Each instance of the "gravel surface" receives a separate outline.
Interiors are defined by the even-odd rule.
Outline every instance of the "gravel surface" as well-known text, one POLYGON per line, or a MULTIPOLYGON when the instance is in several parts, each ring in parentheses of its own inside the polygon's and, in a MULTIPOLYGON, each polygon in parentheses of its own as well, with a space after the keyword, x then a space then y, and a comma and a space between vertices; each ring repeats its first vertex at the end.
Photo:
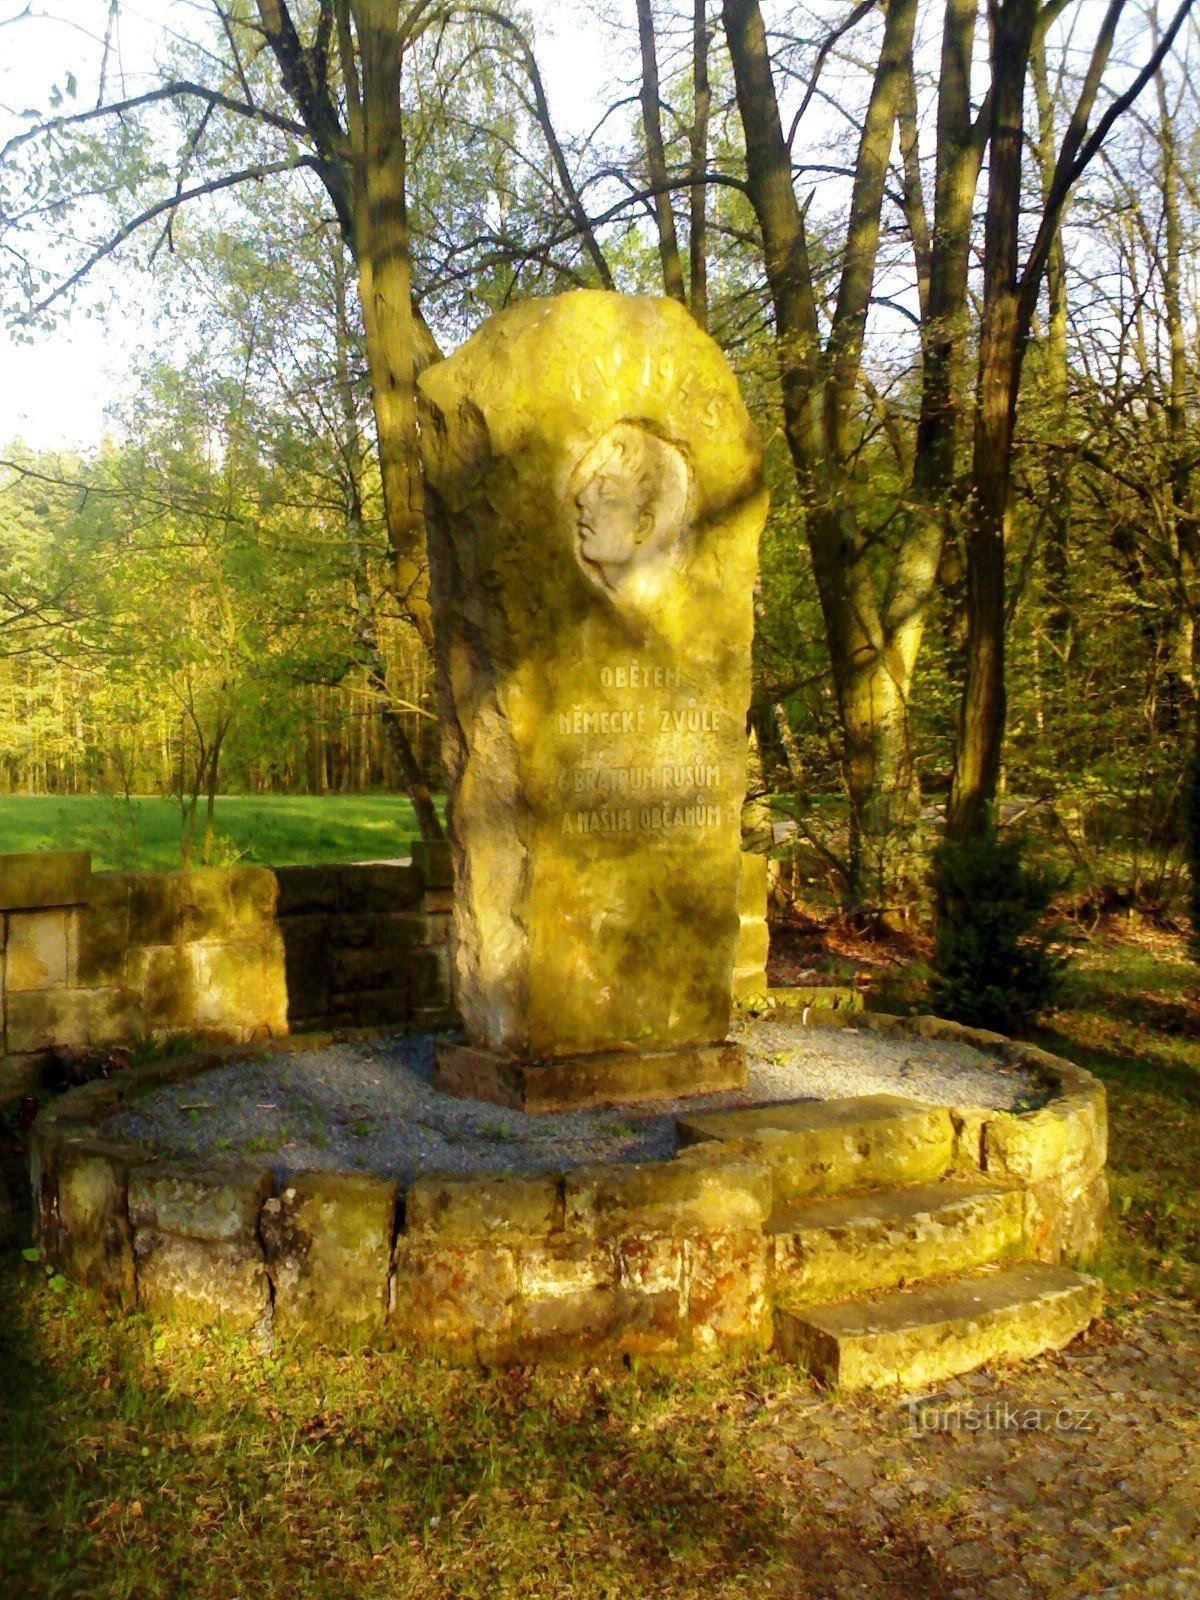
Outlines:
POLYGON ((849 1028, 805 1029, 800 1022, 773 1018, 742 1021, 734 1030, 749 1052, 749 1083, 745 1091, 585 1112, 533 1115, 481 1102, 458 1100, 433 1090, 433 1038, 401 1035, 338 1044, 321 1050, 232 1061, 182 1083, 163 1085, 135 1101, 104 1123, 105 1135, 135 1140, 164 1153, 232 1165, 257 1157, 270 1163, 280 1180, 305 1169, 372 1171, 407 1182, 420 1172, 556 1171, 591 1161, 667 1159, 673 1154, 675 1114, 784 1100, 895 1093, 937 1104, 1013 1109, 1040 1103, 1047 1093, 1036 1077, 960 1044, 888 1037, 849 1028))

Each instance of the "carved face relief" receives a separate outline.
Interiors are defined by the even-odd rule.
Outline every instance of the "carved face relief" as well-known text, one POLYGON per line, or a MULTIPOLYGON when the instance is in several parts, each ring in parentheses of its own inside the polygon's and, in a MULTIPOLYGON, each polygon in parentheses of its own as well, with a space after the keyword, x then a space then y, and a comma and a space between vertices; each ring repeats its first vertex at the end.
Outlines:
POLYGON ((677 545, 684 525, 690 486, 689 464, 680 450, 637 423, 621 422, 609 429, 589 448, 572 473, 567 496, 575 511, 577 556, 590 578, 598 579, 610 590, 618 590, 631 571, 667 558, 677 545))

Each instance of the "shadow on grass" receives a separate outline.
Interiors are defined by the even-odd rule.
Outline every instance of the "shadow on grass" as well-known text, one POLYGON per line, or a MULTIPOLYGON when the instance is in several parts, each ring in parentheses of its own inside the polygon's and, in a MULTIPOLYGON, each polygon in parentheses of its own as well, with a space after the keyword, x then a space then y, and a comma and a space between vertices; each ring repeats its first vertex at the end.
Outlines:
MULTIPOLYGON (((1031 1041, 1092 1071, 1108 1085, 1168 1098, 1192 1108, 1200 1109, 1200 1071, 1196 1064, 1176 1059, 1142 1040, 1138 1042, 1136 1054, 1129 1050, 1084 1042, 1078 1030, 1053 1027, 1041 1027, 1030 1035, 1031 1041)), ((1112 1015, 1119 1015, 1114 1006, 1112 1015)))
POLYGON ((839 1600, 868 1592, 877 1600, 938 1600, 950 1592, 929 1554, 914 1543, 867 1539, 805 1491, 802 1460, 789 1481, 749 1450, 736 1421, 754 1384, 782 1377, 769 1362, 704 1376, 456 1371, 389 1353, 266 1357, 247 1340, 155 1331, 139 1318, 116 1319, 84 1291, 51 1288, 42 1268, 13 1257, 0 1261, 0 1549, 0 1596, 274 1599, 281 1593, 313 1600, 470 1600, 474 1596, 577 1600, 713 1600, 754 1595, 839 1600))

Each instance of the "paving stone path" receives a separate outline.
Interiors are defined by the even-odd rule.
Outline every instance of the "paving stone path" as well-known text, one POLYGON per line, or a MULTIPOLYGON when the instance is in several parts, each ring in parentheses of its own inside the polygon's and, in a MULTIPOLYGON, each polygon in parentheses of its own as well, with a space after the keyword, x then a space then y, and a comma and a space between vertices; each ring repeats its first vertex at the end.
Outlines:
POLYGON ((818 1501, 826 1514, 836 1514, 859 1547, 878 1550, 880 1584, 874 1587, 861 1570, 845 1573, 838 1599, 890 1594, 887 1547, 924 1548, 946 1583, 940 1594, 956 1600, 1200 1600, 1200 1309, 1157 1299, 1118 1323, 1103 1319, 1067 1350, 1012 1369, 985 1370, 947 1382, 919 1408, 885 1395, 800 1394, 768 1403, 746 1421, 753 1448, 796 1488, 798 1504, 818 1501))

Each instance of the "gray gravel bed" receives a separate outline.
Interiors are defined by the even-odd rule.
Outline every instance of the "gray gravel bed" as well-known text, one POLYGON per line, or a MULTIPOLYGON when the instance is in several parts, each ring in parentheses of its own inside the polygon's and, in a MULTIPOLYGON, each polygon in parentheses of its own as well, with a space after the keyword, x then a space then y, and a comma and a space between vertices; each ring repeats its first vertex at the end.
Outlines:
POLYGON ((644 1161, 670 1158, 674 1152, 674 1118, 677 1114, 784 1100, 895 1093, 937 1104, 1019 1110, 1042 1102, 1048 1093, 1037 1077, 961 1044, 912 1038, 889 1038, 851 1028, 806 1030, 798 1020, 762 1018, 737 1023, 734 1034, 749 1050, 749 1080, 747 1090, 639 1106, 539 1115, 449 1097, 433 1090, 433 1037, 404 1035, 341 1043, 319 1050, 229 1062, 182 1083, 162 1085, 127 1105, 104 1124, 104 1135, 141 1142, 159 1152, 228 1166, 258 1159, 270 1164, 280 1181, 303 1169, 372 1171, 407 1182, 423 1171, 470 1173, 561 1170, 592 1161, 644 1161))

